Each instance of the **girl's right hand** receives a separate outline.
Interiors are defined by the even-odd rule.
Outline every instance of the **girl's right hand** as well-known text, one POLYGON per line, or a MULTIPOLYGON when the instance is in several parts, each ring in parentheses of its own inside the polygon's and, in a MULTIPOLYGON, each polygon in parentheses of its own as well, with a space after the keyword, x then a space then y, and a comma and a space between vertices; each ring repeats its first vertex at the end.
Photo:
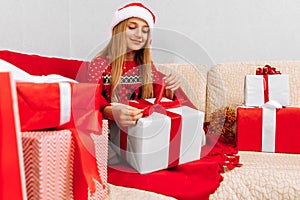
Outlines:
POLYGON ((132 126, 136 124, 138 119, 140 119, 143 115, 143 111, 142 109, 138 109, 134 107, 128 105, 124 105, 120 104, 121 105, 116 105, 112 106, 112 115, 114 120, 119 126, 123 127, 132 126))

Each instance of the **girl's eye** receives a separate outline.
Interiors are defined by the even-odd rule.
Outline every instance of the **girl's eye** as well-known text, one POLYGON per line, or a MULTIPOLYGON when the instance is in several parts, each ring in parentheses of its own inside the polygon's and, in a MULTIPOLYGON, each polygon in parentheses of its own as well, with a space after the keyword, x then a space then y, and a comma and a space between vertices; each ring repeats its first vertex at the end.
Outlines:
POLYGON ((128 26, 129 29, 132 30, 136 28, 135 26, 128 26))
POLYGON ((144 33, 148 33, 149 31, 149 29, 142 29, 143 34, 144 33))
MULTIPOLYGON (((134 25, 128 25, 128 29, 131 30, 133 30, 139 28, 138 26, 134 25)), ((149 28, 148 27, 144 27, 142 28, 141 28, 143 33, 145 34, 149 32, 149 28)))

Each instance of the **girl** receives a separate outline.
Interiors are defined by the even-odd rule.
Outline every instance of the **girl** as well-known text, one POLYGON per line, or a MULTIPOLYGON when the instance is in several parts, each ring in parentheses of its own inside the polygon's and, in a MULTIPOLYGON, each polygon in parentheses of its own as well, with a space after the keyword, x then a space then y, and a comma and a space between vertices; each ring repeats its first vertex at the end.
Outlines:
POLYGON ((112 36, 108 44, 93 60, 88 69, 88 82, 99 83, 102 87, 102 93, 103 97, 102 101, 101 110, 105 119, 113 120, 123 127, 135 125, 137 120, 142 117, 142 110, 124 104, 130 100, 150 98, 155 97, 159 92, 163 83, 166 86, 165 97, 173 99, 175 90, 180 87, 179 78, 172 74, 165 76, 158 72, 152 62, 150 53, 151 31, 155 22, 155 15, 146 7, 140 3, 130 3, 117 10, 114 15, 112 22, 112 36), (124 103, 112 106, 110 102, 117 102, 124 103))

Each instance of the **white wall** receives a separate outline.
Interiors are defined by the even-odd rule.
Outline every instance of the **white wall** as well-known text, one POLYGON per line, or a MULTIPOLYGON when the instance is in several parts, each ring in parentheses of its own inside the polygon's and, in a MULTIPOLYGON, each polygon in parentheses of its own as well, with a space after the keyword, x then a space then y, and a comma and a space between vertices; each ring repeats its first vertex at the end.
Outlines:
MULTIPOLYGON (((196 0, 175 1, 169 0, 157 1, 143 0, 145 4, 152 8, 157 17, 157 21, 153 36, 153 53, 154 61, 159 63, 174 62, 187 62, 208 64, 237 61, 272 60, 300 60, 300 1, 294 0, 231 0, 223 1, 212 0, 208 1, 196 0)), ((89 60, 108 41, 110 34, 110 22, 115 9, 130 1, 70 0, 0 0, 0 49, 6 49, 43 55, 89 60)))

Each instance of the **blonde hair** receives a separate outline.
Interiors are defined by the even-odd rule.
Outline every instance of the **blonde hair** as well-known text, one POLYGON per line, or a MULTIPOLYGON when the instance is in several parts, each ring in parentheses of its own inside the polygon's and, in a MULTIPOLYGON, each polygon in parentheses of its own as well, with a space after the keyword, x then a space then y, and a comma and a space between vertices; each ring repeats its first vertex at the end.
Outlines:
MULTIPOLYGON (((125 60, 127 51, 127 46, 125 38, 125 34, 128 22, 128 18, 118 24, 113 28, 112 37, 107 45, 96 57, 101 56, 108 58, 111 63, 112 67, 111 76, 111 102, 118 101, 118 96, 115 91, 120 82, 121 76, 122 74, 123 64, 125 60)), ((152 98, 154 96, 153 91, 151 62, 152 61, 150 51, 149 35, 145 47, 137 51, 134 58, 135 62, 140 66, 142 65, 141 69, 142 91, 142 99, 148 98, 152 98)))

